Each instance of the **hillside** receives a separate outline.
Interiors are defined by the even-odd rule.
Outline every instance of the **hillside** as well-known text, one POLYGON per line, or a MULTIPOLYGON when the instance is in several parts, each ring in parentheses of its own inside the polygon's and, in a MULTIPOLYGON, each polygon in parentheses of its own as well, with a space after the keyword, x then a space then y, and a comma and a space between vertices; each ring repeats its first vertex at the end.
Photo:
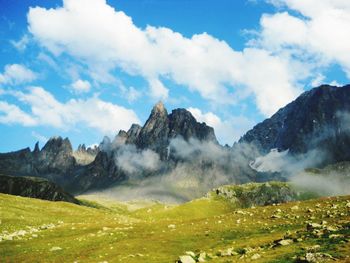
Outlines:
POLYGON ((310 259, 336 259, 340 262, 349 262, 350 247, 350 196, 317 199, 306 201, 297 201, 281 204, 241 209, 224 199, 209 197, 199 199, 177 206, 151 202, 132 202, 120 203, 103 200, 90 196, 96 202, 84 201, 88 206, 80 206, 63 202, 52 202, 0 194, 0 256, 6 262, 113 262, 173 262, 181 257, 183 262, 195 262, 191 257, 205 259, 200 262, 296 262, 317 262, 310 259))
POLYGON ((0 174, 0 193, 10 194, 15 195, 27 197, 36 198, 52 201, 62 201, 74 203, 78 204, 79 201, 69 194, 65 192, 62 188, 51 182, 43 178, 35 177, 23 177, 9 176, 0 174))

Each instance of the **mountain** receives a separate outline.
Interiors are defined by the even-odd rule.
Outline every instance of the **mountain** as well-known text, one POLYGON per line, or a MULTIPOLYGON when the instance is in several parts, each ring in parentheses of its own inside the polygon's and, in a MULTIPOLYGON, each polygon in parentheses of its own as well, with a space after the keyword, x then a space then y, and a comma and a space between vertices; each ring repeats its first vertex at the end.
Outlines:
POLYGON ((258 124, 231 147, 220 146, 215 136, 214 129, 203 123, 198 122, 187 109, 175 109, 169 114, 161 101, 154 106, 149 117, 144 125, 133 124, 128 131, 120 130, 114 138, 105 137, 98 147, 91 148, 81 145, 74 151, 68 138, 54 137, 49 140, 42 149, 36 144, 33 151, 28 148, 15 152, 0 154, 0 173, 21 176, 33 176, 44 177, 61 186, 67 191, 74 194, 114 187, 123 184, 123 192, 134 192, 137 197, 145 198, 138 193, 157 198, 169 194, 179 200, 187 200, 200 196, 210 189, 226 184, 240 184, 250 182, 262 182, 272 180, 287 180, 285 175, 279 171, 288 167, 288 174, 296 173, 307 167, 321 167, 325 165, 350 160, 350 154, 348 150, 350 143, 350 85, 339 87, 324 85, 306 92, 277 112, 271 117, 258 124), (127 184, 140 186, 130 190, 127 184))
POLYGON ((184 109, 175 109, 169 115, 163 104, 159 102, 154 106, 148 119, 143 127, 134 123, 127 132, 121 130, 112 141, 106 136, 98 147, 86 149, 86 145, 80 145, 77 150, 73 151, 72 146, 68 138, 52 137, 40 151, 37 143, 32 151, 28 148, 14 152, 0 154, 0 172, 20 176, 35 176, 44 177, 58 184, 71 193, 81 193, 88 190, 105 188, 127 179, 131 176, 135 176, 134 172, 129 171, 135 165, 138 170, 138 176, 145 177, 172 170, 179 159, 170 151, 170 144, 176 137, 186 141, 193 139, 199 142, 211 142, 219 147, 213 128, 208 126, 204 123, 197 122, 190 112, 184 109), (148 162, 158 164, 151 167, 148 162), (126 158, 127 153, 131 158, 126 158), (130 159, 135 163, 129 163, 130 159))
POLYGON ((258 147, 259 151, 264 154, 275 148, 281 151, 288 150, 292 155, 303 154, 315 150, 326 153, 324 164, 350 160, 350 153, 349 149, 350 141, 350 84, 342 87, 337 87, 326 85, 306 91, 295 100, 279 110, 271 117, 258 124, 251 130, 246 133, 239 141, 239 143, 248 143, 253 144, 258 147))
POLYGON ((15 195, 26 197, 37 198, 52 201, 62 201, 74 203, 79 205, 79 201, 69 194, 65 192, 62 188, 51 182, 45 179, 37 177, 26 177, 8 176, 0 174, 0 193, 10 194, 15 195))
POLYGON ((51 137, 42 149, 40 150, 37 142, 33 151, 28 148, 13 152, 0 154, 0 172, 4 174, 10 174, 16 176, 22 176, 43 177, 51 181, 56 183, 65 188, 69 185, 76 171, 82 167, 81 160, 76 156, 85 156, 85 164, 87 156, 90 156, 90 159, 94 159, 98 150, 89 148, 87 149, 83 147, 79 148, 78 151, 73 151, 72 146, 68 138, 51 137))
POLYGON ((174 169, 179 160, 171 151, 171 142, 178 137, 185 141, 193 139, 199 142, 210 142, 220 147, 217 141, 213 128, 208 126, 204 123, 197 122, 190 112, 184 109, 175 109, 169 115, 162 102, 158 102, 153 108, 149 117, 143 127, 133 124, 127 132, 122 130, 117 135, 112 141, 106 136, 99 147, 99 151, 94 161, 88 165, 83 169, 78 170, 74 179, 71 185, 75 188, 86 190, 107 188, 114 184, 136 176, 142 178, 166 173, 174 169), (157 163, 156 167, 151 167, 146 163, 157 163), (129 171, 137 169, 137 171, 129 171))

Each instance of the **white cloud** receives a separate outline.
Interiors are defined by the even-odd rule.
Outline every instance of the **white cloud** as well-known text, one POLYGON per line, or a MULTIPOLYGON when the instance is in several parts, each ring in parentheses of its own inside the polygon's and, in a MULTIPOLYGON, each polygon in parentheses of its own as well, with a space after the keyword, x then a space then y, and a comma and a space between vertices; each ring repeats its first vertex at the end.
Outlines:
POLYGON ((253 127, 254 123, 253 121, 246 118, 242 116, 234 116, 227 119, 223 120, 215 114, 211 112, 203 113, 200 109, 191 107, 186 110, 190 111, 197 121, 204 122, 208 125, 214 128, 217 137, 220 143, 231 145, 236 141, 247 131, 253 127))
POLYGON ((89 81, 78 79, 70 85, 70 87, 74 92, 79 93, 85 93, 90 91, 91 87, 91 85, 89 81))
POLYGON ((118 130, 122 129, 126 130, 130 127, 132 123, 140 123, 139 119, 133 111, 111 103, 103 101, 96 97, 94 97, 84 100, 80 99, 78 100, 72 99, 64 103, 57 101, 52 94, 40 87, 31 87, 27 93, 21 92, 12 92, 11 94, 17 98, 21 102, 30 107, 30 113, 25 113, 17 106, 8 104, 4 101, 0 110, 7 113, 2 121, 4 123, 20 123, 27 126, 35 126, 42 125, 65 129, 73 129, 81 125, 91 128, 96 129, 104 134, 110 135, 114 135, 118 130))
POLYGON ((313 79, 311 83, 312 87, 317 87, 321 85, 322 83, 323 85, 326 78, 323 74, 318 73, 314 79, 313 79))
POLYGON ((274 0, 269 1, 281 8, 283 7, 288 10, 292 10, 302 15, 297 16, 285 11, 262 17, 261 22, 262 29, 260 38, 260 42, 264 48, 274 52, 288 49, 291 54, 298 59, 307 62, 313 62, 315 68, 329 66, 333 63, 339 64, 350 79, 350 40, 349 36, 350 20, 350 2, 346 0, 274 0))
POLYGON ((142 96, 142 92, 133 87, 134 86, 126 87, 122 82, 121 84, 120 82, 119 87, 121 94, 121 96, 126 99, 129 103, 131 103, 137 100, 142 96))
POLYGON ((12 124, 20 124, 24 126, 33 126, 37 124, 37 122, 31 115, 26 113, 19 108, 18 106, 10 104, 4 101, 0 101, 0 123, 5 124, 11 125, 12 124))
POLYGON ((22 52, 26 49, 28 44, 29 44, 30 40, 28 36, 28 35, 25 34, 21 39, 17 41, 11 40, 10 42, 18 51, 22 52))
POLYGON ((25 66, 18 64, 9 64, 5 66, 4 71, 0 76, 0 84, 4 84, 15 85, 20 84, 27 83, 31 82, 37 78, 36 74, 25 66))
POLYGON ((240 52, 235 51, 225 42, 217 39, 206 33, 198 34, 188 38, 167 28, 148 26, 143 29, 134 25, 132 19, 121 11, 117 11, 107 4, 105 0, 63 0, 63 7, 48 9, 38 7, 30 8, 28 15, 29 30, 40 43, 57 56, 63 53, 68 53, 88 65, 92 77, 98 82, 107 82, 115 80, 111 73, 114 69, 118 68, 131 75, 138 75, 143 77, 149 82, 150 96, 156 100, 169 98, 169 91, 160 79, 165 79, 187 87, 192 91, 198 92, 203 98, 217 104, 231 104, 244 95, 254 94, 258 108, 264 115, 270 115, 300 94, 302 90, 296 84, 307 75, 298 73, 302 72, 295 64, 291 65, 289 57, 277 56, 265 50, 254 48, 248 48, 240 52))
POLYGON ((41 134, 34 131, 32 131, 31 135, 40 142, 45 143, 48 141, 48 138, 45 136, 41 134))

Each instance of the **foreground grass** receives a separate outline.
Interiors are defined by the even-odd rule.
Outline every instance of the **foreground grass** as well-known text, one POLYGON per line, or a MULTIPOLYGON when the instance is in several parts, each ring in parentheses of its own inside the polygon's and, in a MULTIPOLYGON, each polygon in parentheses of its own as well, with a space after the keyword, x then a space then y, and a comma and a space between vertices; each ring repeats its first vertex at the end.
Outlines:
POLYGON ((262 207, 236 210, 230 203, 220 199, 203 198, 178 206, 147 202, 120 203, 96 199, 85 201, 86 207, 63 202, 52 202, 0 194, 0 262, 163 262, 173 262, 188 251, 203 252, 212 256, 205 261, 214 262, 295 262, 297 256, 304 255, 307 247, 319 245, 317 250, 331 255, 340 262, 349 262, 350 248, 350 208, 348 204, 350 196, 327 198, 262 207), (323 221, 334 228, 331 233, 320 235, 313 234, 306 229, 307 222, 319 222, 323 221), (285 246, 273 245, 287 235, 293 235, 300 240, 285 246), (234 249, 232 254, 225 256, 225 251, 234 249), (330 238, 330 234, 336 235, 330 238))

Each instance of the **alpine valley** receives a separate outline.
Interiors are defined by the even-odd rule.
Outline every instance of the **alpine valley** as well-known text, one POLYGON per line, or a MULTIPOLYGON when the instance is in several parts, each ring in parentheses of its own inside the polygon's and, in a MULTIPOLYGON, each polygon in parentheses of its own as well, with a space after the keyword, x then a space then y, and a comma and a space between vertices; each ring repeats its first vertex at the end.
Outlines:
POLYGON ((46 262, 176 262, 188 263, 199 262, 350 262, 350 85, 340 87, 323 85, 305 92, 296 99, 250 130, 231 146, 219 144, 213 128, 197 121, 187 109, 174 109, 169 113, 162 102, 156 103, 143 127, 134 123, 128 131, 118 130, 114 138, 104 137, 99 145, 92 148, 81 145, 77 149, 73 149, 69 138, 51 137, 41 149, 38 142, 34 147, 0 154, 0 201, 0 262, 37 262, 38 258, 45 258, 46 262))

